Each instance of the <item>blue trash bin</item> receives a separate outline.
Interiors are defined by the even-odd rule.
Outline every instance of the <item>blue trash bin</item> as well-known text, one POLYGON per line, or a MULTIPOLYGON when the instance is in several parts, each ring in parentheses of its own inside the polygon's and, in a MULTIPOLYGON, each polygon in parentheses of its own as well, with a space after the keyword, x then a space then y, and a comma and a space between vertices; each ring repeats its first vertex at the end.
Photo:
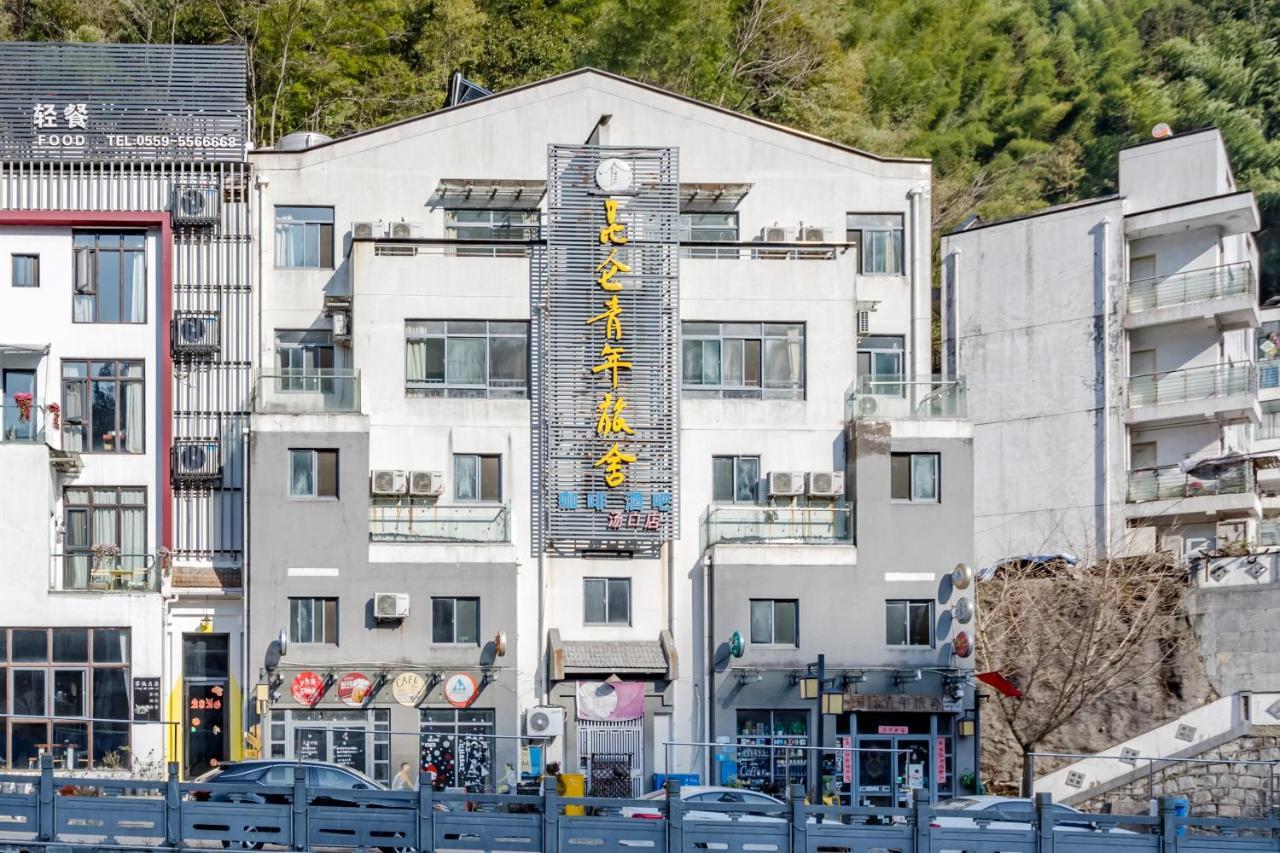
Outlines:
POLYGON ((678 780, 682 787, 695 786, 700 784, 700 776, 697 774, 665 774, 655 773, 653 776, 653 782, 654 790, 660 790, 664 788, 667 780, 672 779, 678 780))
MULTIPOLYGON (((1185 817, 1189 816, 1189 809, 1190 803, 1188 798, 1176 797, 1173 800, 1174 812, 1177 817, 1185 817)), ((1179 825, 1176 830, 1176 836, 1186 836, 1186 825, 1179 825)))

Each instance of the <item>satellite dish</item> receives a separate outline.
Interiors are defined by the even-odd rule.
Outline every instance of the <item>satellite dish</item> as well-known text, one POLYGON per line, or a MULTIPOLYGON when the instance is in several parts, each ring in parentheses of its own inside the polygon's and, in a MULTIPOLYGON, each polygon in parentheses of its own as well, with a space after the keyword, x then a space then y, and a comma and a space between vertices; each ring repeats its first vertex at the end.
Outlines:
POLYGON ((276 640, 279 650, 280 657, 286 656, 287 654, 289 642, 287 631, 285 629, 281 629, 278 634, 276 640))
POLYGON ((956 588, 961 590, 966 589, 973 583, 974 577, 973 569, 968 564, 961 562, 956 565, 952 573, 952 583, 956 588))
POLYGON ((1164 139, 1173 136, 1173 131, 1169 124, 1162 122, 1155 125, 1151 131, 1151 136, 1155 139, 1164 139))
POLYGON ((494 641, 495 651, 495 655, 499 657, 505 656, 507 648, 507 638, 504 631, 498 631, 495 636, 494 641))

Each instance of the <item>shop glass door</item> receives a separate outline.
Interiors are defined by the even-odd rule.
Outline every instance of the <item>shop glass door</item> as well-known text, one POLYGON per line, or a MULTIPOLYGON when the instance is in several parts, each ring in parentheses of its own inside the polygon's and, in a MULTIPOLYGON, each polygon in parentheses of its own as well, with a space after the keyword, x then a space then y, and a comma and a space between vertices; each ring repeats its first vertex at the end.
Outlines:
POLYGON ((914 790, 922 789, 929 793, 932 802, 932 777, 930 759, 932 752, 930 748, 930 737, 894 737, 894 753, 897 779, 901 780, 898 790, 898 807, 907 807, 911 805, 914 790))
POLYGON ((856 793, 857 805, 893 807, 894 803, 895 779, 895 763, 892 738, 859 738, 857 744, 858 750, 855 760, 857 788, 856 793))

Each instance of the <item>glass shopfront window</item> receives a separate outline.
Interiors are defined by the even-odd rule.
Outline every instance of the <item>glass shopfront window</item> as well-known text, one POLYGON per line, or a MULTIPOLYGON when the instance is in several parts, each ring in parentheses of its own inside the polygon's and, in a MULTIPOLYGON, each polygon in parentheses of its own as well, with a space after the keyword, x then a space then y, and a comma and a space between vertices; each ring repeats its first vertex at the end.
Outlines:
POLYGON ((909 806, 915 789, 927 790, 933 802, 955 795, 953 716, 949 714, 903 713, 864 713, 840 717, 837 728, 836 770, 842 802, 857 805, 901 807, 909 806), (857 731, 852 737, 849 732, 851 720, 857 731), (857 747, 857 753, 846 751, 850 745, 857 747))
POLYGON ((289 760, 326 761, 350 767, 384 784, 391 782, 390 712, 386 709, 350 710, 326 710, 278 709, 270 713, 270 757, 289 760))
POLYGON ((737 714, 737 742, 740 747, 736 750, 737 780, 745 787, 784 798, 790 784, 806 784, 806 748, 809 743, 808 734, 809 712, 805 710, 739 710, 737 714))
POLYGON ((421 778, 430 778, 434 772, 433 789, 439 791, 452 787, 461 787, 472 793, 486 793, 494 791, 495 711, 488 709, 429 708, 420 710, 421 778))

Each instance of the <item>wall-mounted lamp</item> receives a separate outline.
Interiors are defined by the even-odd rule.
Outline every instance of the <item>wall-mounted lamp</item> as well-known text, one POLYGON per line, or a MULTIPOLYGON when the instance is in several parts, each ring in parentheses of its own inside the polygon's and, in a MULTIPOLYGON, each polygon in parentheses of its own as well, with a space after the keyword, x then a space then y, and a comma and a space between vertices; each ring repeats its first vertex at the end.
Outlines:
POLYGON ((842 687, 847 689, 848 687, 863 683, 867 680, 864 672, 851 672, 847 671, 841 674, 840 682, 842 687))
POLYGON ((844 694, 840 692, 823 692, 821 702, 821 710, 823 714, 830 715, 838 715, 844 713, 844 694))
POLYGON ((758 670, 742 670, 737 673, 737 682, 739 686, 744 686, 748 684, 761 682, 763 679, 763 674, 758 670))
POLYGON ((959 737, 974 737, 976 733, 976 718, 972 712, 967 712, 958 720, 957 729, 959 737))
POLYGON ((922 678, 922 673, 920 669, 915 669, 911 670, 903 670, 895 671, 893 675, 893 681, 895 685, 900 686, 908 683, 919 682, 922 678))
POLYGON ((815 674, 807 673, 798 679, 800 691, 800 698, 808 700, 815 699, 818 697, 820 689, 820 681, 815 674))
POLYGON ((213 628, 213 621, 210 616, 206 615, 200 621, 196 630, 200 633, 211 633, 213 628))

